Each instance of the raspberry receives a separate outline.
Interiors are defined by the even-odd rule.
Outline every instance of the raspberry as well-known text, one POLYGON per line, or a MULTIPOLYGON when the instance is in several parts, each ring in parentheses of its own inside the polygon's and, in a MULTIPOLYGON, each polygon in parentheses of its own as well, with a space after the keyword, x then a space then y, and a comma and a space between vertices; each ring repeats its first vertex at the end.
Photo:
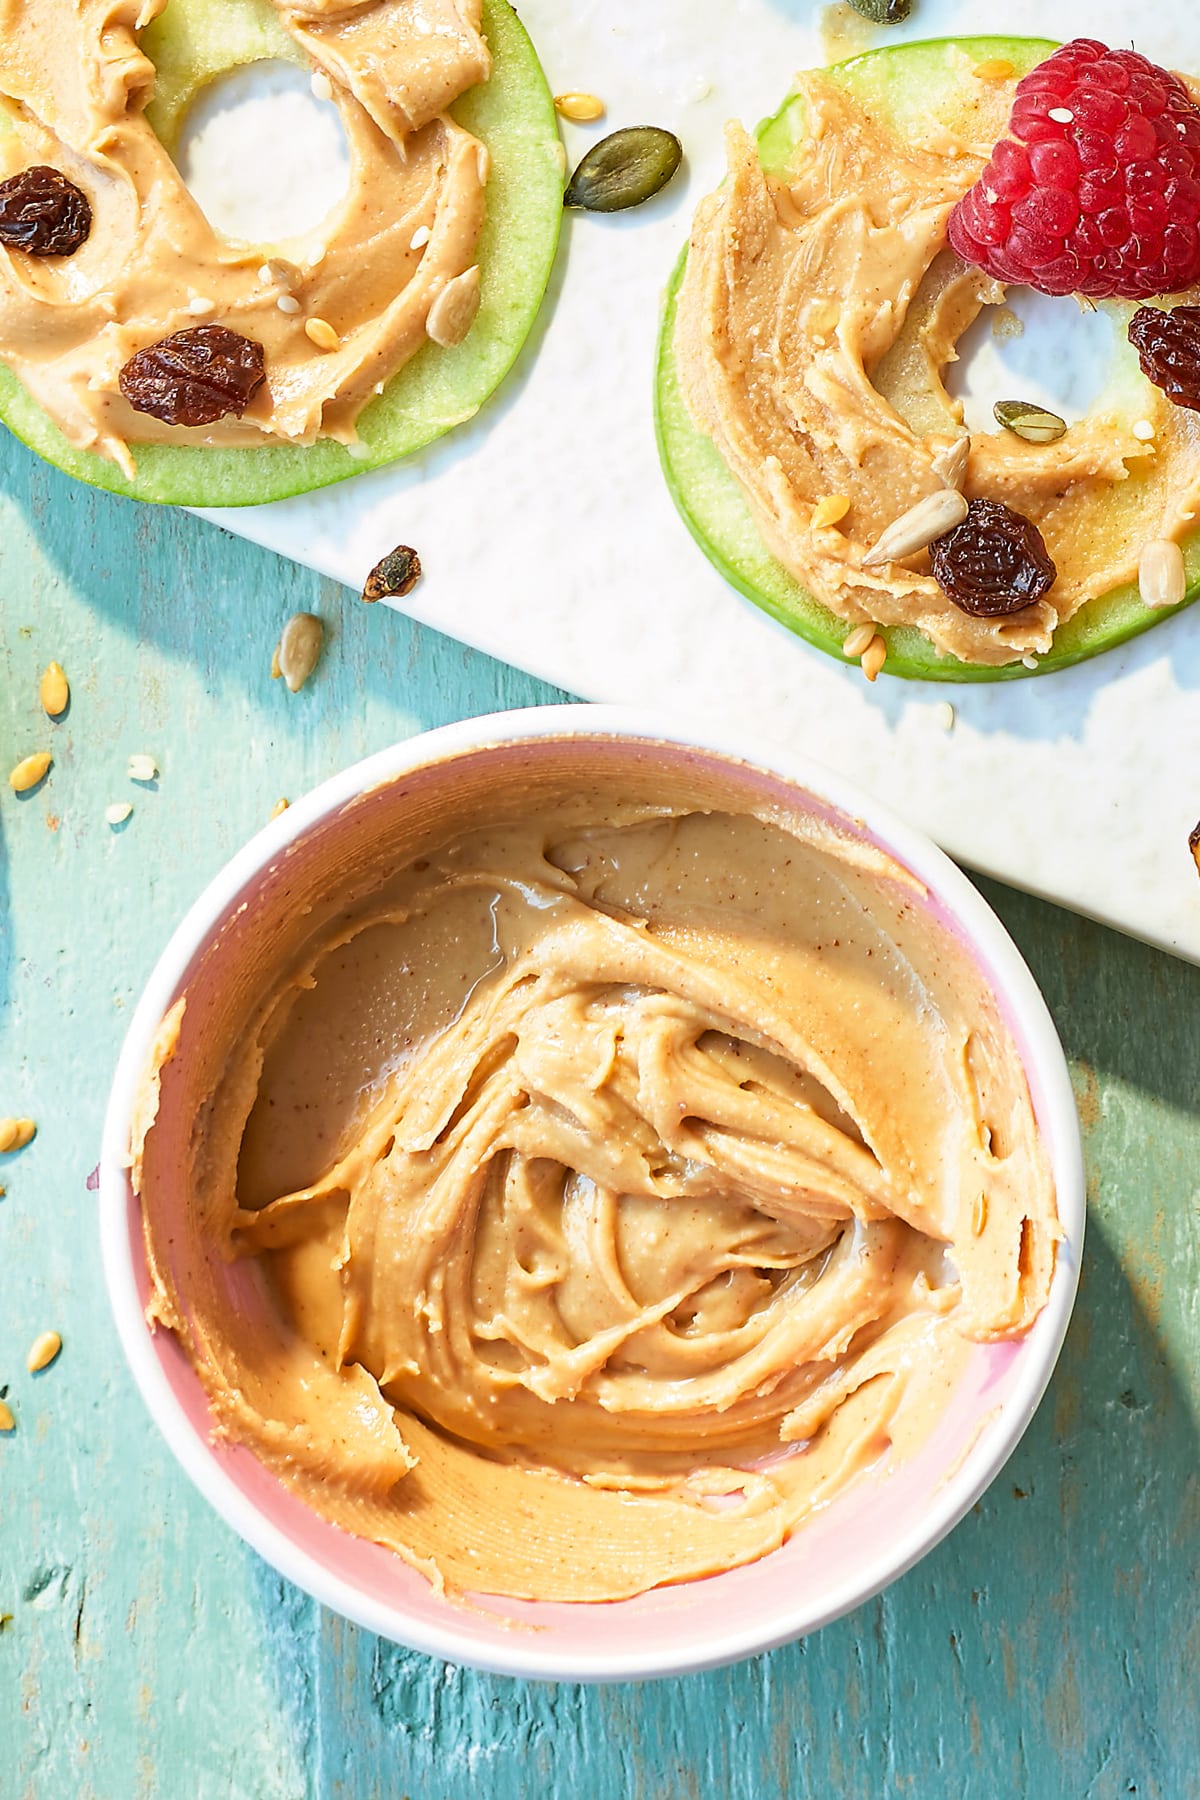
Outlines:
POLYGON ((1200 281, 1200 111, 1181 80, 1133 51, 1112 51, 1094 40, 1078 39, 1060 49, 1017 84, 1008 136, 997 144, 981 178, 950 213, 949 243, 962 259, 1004 282, 1024 284, 1044 293, 1146 299, 1178 291, 1200 281))

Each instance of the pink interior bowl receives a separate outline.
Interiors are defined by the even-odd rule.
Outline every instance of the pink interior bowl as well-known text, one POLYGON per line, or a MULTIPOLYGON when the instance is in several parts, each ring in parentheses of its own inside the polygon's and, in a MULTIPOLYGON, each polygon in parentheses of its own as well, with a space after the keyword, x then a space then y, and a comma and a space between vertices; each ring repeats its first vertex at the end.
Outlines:
POLYGON ((982 897, 940 851, 858 790, 817 766, 715 730, 683 730, 653 713, 566 705, 491 716, 443 728, 388 749, 328 781, 261 831, 210 884, 175 931, 140 998, 118 1064, 105 1124, 100 1183, 101 1226, 107 1286, 125 1353, 151 1413, 185 1470, 224 1519, 277 1570, 332 1608, 375 1633, 445 1658, 523 1677, 604 1680, 663 1676, 719 1665, 798 1637, 850 1610, 905 1572, 961 1519, 1004 1464, 1031 1419, 1061 1348, 1076 1290, 1085 1216, 1083 1167, 1077 1115, 1065 1060, 1046 1006, 1017 950, 982 897), (934 914, 968 946, 987 977, 1020 1050, 1055 1178, 1063 1238, 1048 1304, 1023 1340, 977 1347, 940 1423, 919 1453, 896 1469, 862 1477, 771 1556, 716 1576, 608 1604, 541 1604, 482 1598, 465 1605, 446 1600, 395 1554, 345 1533, 312 1513, 244 1448, 210 1442, 207 1399, 173 1335, 148 1329, 143 1311, 148 1289, 140 1216, 126 1164, 133 1105, 158 1024, 182 990, 219 1006, 222 970, 274 885, 296 882, 308 846, 337 832, 351 854, 365 816, 382 830, 407 807, 436 805, 470 761, 484 756, 497 783, 519 782, 532 760, 601 754, 659 776, 668 792, 673 772, 715 771, 756 799, 819 813, 890 853, 925 885, 934 914))

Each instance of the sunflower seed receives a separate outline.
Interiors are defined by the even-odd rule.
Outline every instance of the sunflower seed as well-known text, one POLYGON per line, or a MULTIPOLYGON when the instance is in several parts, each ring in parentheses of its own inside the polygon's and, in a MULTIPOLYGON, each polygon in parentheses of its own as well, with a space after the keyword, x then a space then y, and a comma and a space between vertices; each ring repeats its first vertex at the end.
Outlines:
POLYGON ((479 266, 474 265, 451 280, 440 292, 430 308, 426 323, 426 331, 430 340, 445 348, 453 348, 464 340, 479 310, 481 294, 479 266))
POLYGON ((1185 599, 1187 591, 1187 577, 1183 553, 1179 544, 1170 539, 1157 539, 1149 541, 1143 548, 1139 563, 1138 582, 1140 595, 1145 605, 1154 608, 1178 606, 1185 599))
POLYGON ((970 437, 964 435, 938 454, 933 461, 933 470, 949 489, 961 489, 965 477, 970 455, 970 437))
POLYGON ((627 127, 608 135, 592 148, 578 164, 564 194, 564 207, 601 212, 619 211, 644 203, 661 190, 674 176, 682 159, 682 146, 675 134, 655 126, 627 127))
POLYGON ((315 615, 307 612, 299 612, 290 617, 284 627, 276 651, 278 668, 290 692, 295 693, 302 687, 314 670, 319 660, 323 644, 324 630, 321 620, 315 615))
POLYGON ((1056 442, 1066 435, 1068 427, 1063 419, 1049 411, 1034 404, 1018 401, 1001 401, 994 406, 994 416, 1001 426, 1024 441, 1040 444, 1056 442))
POLYGON ((862 566, 870 568, 907 557, 926 547, 962 523, 968 513, 968 503, 960 492, 948 488, 923 498, 886 529, 874 547, 864 556, 862 566))

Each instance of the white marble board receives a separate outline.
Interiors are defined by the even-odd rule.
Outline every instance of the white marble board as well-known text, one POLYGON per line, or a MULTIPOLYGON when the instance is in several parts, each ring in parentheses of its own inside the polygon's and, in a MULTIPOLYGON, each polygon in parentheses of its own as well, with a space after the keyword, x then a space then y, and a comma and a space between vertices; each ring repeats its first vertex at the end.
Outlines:
MULTIPOLYGON (((962 861, 1200 961, 1200 886, 1186 840, 1200 813, 1200 604, 1129 645, 1062 674, 981 687, 912 684, 882 676, 873 687, 780 629, 726 586, 686 535, 659 474, 650 406, 660 295, 698 199, 721 179, 723 122, 734 115, 752 123, 778 105, 794 70, 821 61, 818 0, 520 0, 553 89, 586 88, 609 103, 604 127, 564 127, 571 162, 607 128, 649 122, 675 129, 686 146, 685 174, 642 211, 610 218, 569 216, 542 324, 507 384, 477 420, 416 459, 289 502, 206 514, 231 529, 359 588, 369 567, 398 540, 418 546, 426 575, 405 606, 413 617, 590 699, 660 705, 761 734, 823 760, 882 796, 962 861), (956 709, 953 730, 945 730, 945 701, 956 709)), ((1099 36, 1179 67, 1200 70, 1200 15, 1190 0, 1165 0, 1137 12, 1116 0, 916 0, 911 20, 879 41, 973 31, 1099 36)), ((1093 347, 1068 300, 1053 303, 1077 357, 1044 386, 1066 411, 1088 394, 1093 347)))

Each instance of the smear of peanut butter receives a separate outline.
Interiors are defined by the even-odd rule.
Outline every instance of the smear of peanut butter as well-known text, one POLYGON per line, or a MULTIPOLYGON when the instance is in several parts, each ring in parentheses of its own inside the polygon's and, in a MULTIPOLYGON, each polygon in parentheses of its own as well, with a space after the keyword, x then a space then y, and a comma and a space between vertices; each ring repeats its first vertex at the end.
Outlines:
POLYGON ((1021 1334, 1046 1302, 1058 1234, 1053 1186, 1019 1057, 983 978, 912 880, 880 853, 809 821, 643 806, 601 788, 462 829, 397 866, 384 861, 361 899, 316 921, 306 942, 209 1018, 190 1005, 164 1083, 187 1082, 187 1030, 206 1031, 213 1090, 175 1093, 187 1168, 147 1139, 141 1193, 160 1319, 174 1321, 220 1423, 333 1522, 388 1545, 449 1589, 540 1599, 611 1600, 761 1558, 865 1469, 887 1470, 925 1440, 976 1341, 1021 1334))
POLYGON ((40 162, 56 167, 86 193, 94 213, 90 238, 73 256, 37 258, 0 246, 0 355, 73 445, 107 456, 132 477, 137 443, 155 442, 235 446, 356 439, 355 420, 376 392, 425 342, 429 311, 450 281, 470 269, 484 216, 485 149, 447 115, 451 102, 490 74, 490 57, 480 32, 480 0, 273 0, 282 24, 331 85, 349 146, 350 174, 346 197, 314 231, 274 246, 238 244, 213 231, 143 113, 155 73, 135 34, 163 10, 165 0, 0 0, 0 103, 7 128, 0 136, 0 177, 40 162), (264 345, 267 381, 244 414, 199 429, 167 425, 131 408, 118 389, 119 371, 136 351, 199 323, 222 325, 264 345), (333 327, 339 347, 322 349, 305 332, 311 318, 333 327), (212 309, 198 315, 190 303, 208 300, 212 309))

